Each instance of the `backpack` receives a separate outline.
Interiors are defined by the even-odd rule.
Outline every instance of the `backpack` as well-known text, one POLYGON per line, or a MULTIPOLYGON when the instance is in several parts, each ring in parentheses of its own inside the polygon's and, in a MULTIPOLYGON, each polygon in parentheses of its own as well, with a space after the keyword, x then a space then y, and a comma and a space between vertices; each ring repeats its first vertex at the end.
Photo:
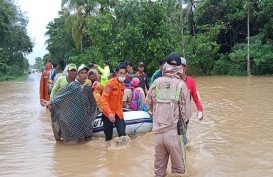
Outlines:
POLYGON ((142 96, 141 91, 135 88, 132 88, 132 97, 130 103, 130 109, 137 110, 141 110, 142 108, 142 96))
POLYGON ((156 89, 155 94, 155 109, 161 110, 161 111, 157 111, 155 112, 155 116, 160 118, 156 121, 156 122, 165 124, 169 122, 175 121, 179 118, 174 115, 178 115, 179 109, 179 104, 181 89, 184 83, 184 81, 178 79, 162 77, 162 78, 155 80, 156 89), (162 112, 162 110, 166 111, 164 112, 165 116, 159 115, 163 113, 162 112))

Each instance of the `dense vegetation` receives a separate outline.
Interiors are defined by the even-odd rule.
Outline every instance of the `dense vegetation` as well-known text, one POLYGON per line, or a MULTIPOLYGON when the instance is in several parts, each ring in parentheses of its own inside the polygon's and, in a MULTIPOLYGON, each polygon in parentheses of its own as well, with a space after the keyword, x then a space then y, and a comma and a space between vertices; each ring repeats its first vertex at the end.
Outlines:
POLYGON ((33 44, 30 39, 30 38, 27 34, 26 27, 27 23, 27 19, 21 11, 15 4, 12 0, 0 0, 0 59, 0 80, 10 80, 14 79, 18 76, 22 76, 28 70, 29 66, 28 60, 24 56, 32 52, 33 44))
POLYGON ((63 10, 60 14, 59 18, 48 24, 48 49, 52 58, 59 60, 62 64, 69 62, 73 62, 77 64, 83 63, 87 64, 91 61, 101 64, 104 59, 110 59, 112 67, 117 64, 120 60, 131 60, 135 65, 138 61, 142 61, 147 64, 146 70, 150 75, 157 67, 157 61, 161 58, 166 57, 170 52, 177 51, 181 53, 188 60, 190 73, 207 75, 215 74, 226 75, 247 75, 247 61, 249 61, 249 71, 253 74, 273 74, 273 36, 272 32, 273 24, 273 15, 270 11, 273 1, 269 0, 232 0, 203 0, 198 1, 188 0, 183 2, 183 9, 180 1, 174 0, 159 0, 155 1, 147 0, 125 0, 121 1, 117 0, 62 0, 63 10))
MULTIPOLYGON (((140 61, 146 62, 146 70, 150 76, 157 68, 157 61, 174 51, 181 53, 188 61, 190 74, 213 75, 245 75, 249 73, 257 75, 273 74, 273 12, 271 14, 272 0, 201 0, 197 1, 189 0, 183 0, 183 8, 180 0, 62 0, 62 11, 59 12, 59 16, 47 25, 47 48, 49 53, 41 59, 38 55, 36 66, 41 67, 41 62, 57 59, 63 68, 66 63, 72 62, 78 65, 82 63, 86 64, 93 62, 101 65, 105 59, 109 60, 112 68, 122 60, 130 60, 136 65, 140 61)), ((32 45, 25 33, 21 34, 27 22, 22 15, 6 22, 1 13, 0 18, 0 33, 1 37, 0 46, 0 66, 2 72, 10 67, 22 66, 19 62, 24 62, 23 54, 31 51, 32 45), (13 45, 26 40, 19 46, 24 48, 20 50, 13 45), (7 29, 4 24, 13 25, 13 27, 7 29)), ((17 7, 4 0, 0 0, 8 6, 17 7)), ((2 7, 2 2, 0 13, 7 9, 2 7)))

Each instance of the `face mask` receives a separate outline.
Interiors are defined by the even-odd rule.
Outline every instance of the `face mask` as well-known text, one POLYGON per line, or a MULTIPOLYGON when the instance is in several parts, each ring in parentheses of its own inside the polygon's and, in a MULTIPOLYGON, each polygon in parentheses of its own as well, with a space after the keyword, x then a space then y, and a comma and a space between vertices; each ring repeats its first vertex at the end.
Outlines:
POLYGON ((119 76, 118 79, 121 83, 122 82, 127 78, 119 76))

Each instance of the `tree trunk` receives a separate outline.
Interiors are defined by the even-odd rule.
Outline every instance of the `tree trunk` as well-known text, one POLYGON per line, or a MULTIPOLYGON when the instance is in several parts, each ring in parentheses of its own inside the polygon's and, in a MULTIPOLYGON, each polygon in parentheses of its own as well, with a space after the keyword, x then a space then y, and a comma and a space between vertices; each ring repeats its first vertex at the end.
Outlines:
POLYGON ((248 11, 247 26, 247 43, 248 41, 247 48, 247 75, 250 76, 251 74, 250 59, 250 52, 249 48, 250 42, 250 30, 249 26, 250 16, 250 2, 248 2, 248 11))
POLYGON ((181 40, 182 54, 185 59, 185 49, 184 34, 184 24, 183 9, 183 5, 182 0, 179 0, 180 14, 180 26, 179 24, 180 29, 180 33, 181 37, 180 35, 181 40))

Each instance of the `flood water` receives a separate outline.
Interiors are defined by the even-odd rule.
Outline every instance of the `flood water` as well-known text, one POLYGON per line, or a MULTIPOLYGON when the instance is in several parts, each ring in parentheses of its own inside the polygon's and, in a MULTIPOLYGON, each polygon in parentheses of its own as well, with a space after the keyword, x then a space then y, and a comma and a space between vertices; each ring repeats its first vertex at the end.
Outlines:
MULTIPOLYGON (((49 111, 39 105, 39 74, 31 74, 27 82, 0 82, 0 176, 80 176, 103 177, 151 177, 154 173, 153 169, 154 151, 152 133, 142 134, 132 138, 128 147, 121 149, 110 149, 104 138, 94 138, 91 142, 71 145, 56 143, 52 133, 49 111)), ((195 119, 196 107, 192 104, 193 115, 188 128, 188 140, 186 173, 181 176, 206 177, 229 177, 233 176, 244 177, 273 176, 273 81, 273 77, 241 77, 214 76, 210 77, 197 77, 196 79, 204 110, 204 120, 200 121, 195 119)), ((167 171, 170 175, 170 164, 167 171)))

